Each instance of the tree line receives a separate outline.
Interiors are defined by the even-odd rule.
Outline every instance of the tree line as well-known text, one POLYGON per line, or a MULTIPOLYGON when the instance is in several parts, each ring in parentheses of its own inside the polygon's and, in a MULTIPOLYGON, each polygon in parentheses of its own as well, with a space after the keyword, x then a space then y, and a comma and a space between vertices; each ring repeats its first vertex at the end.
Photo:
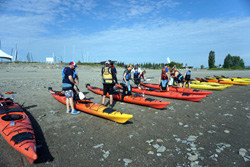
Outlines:
MULTIPOLYGON (((224 61, 223 68, 228 69, 245 69, 245 65, 244 60, 239 57, 241 56, 232 56, 229 54, 225 57, 224 61)), ((208 63, 209 69, 216 68, 215 63, 215 53, 214 51, 210 51, 208 59, 208 63)), ((218 66, 221 68, 221 65, 218 66)))
MULTIPOLYGON (((140 63, 134 64, 134 66, 136 65, 141 68, 154 69, 162 69, 160 68, 164 67, 165 63, 151 63, 145 62, 147 63, 140 63)), ((183 67, 183 63, 178 63, 173 61, 169 63, 169 67, 173 67, 175 64, 177 68, 181 68, 183 67)), ((127 65, 123 63, 125 62, 118 62, 117 61, 116 66, 123 67, 124 67, 127 65)))

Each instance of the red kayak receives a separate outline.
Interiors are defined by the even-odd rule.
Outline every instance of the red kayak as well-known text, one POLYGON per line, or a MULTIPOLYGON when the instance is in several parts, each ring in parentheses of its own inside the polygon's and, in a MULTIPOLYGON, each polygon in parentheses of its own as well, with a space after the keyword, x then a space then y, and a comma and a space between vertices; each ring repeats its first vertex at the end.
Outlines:
MULTIPOLYGON (((32 163, 37 159, 36 148, 36 142, 34 132, 30 121, 28 117, 21 107, 18 104, 14 103, 12 99, 8 98, 0 97, 0 129, 1 133, 4 138, 11 146, 24 155, 25 155, 29 162, 32 163)), ((4 149, 0 151, 4 152, 4 149)))
MULTIPOLYGON (((161 109, 170 104, 170 102, 156 100, 154 99, 143 97, 139 94, 134 94, 134 95, 127 96, 129 95, 124 96, 124 97, 123 101, 126 102, 141 105, 150 107, 155 108, 161 109)), ((86 85, 89 90, 97 94, 102 95, 103 95, 103 89, 90 86, 88 83, 87 85, 86 85)), ((120 92, 116 92, 113 94, 113 98, 116 100, 121 101, 122 93, 120 92)), ((107 93, 106 97, 109 97, 109 94, 107 93)))
MULTIPOLYGON (((200 95, 206 95, 206 96, 213 93, 211 92, 213 91, 204 91, 195 89, 187 88, 173 86, 169 86, 169 91, 173 91, 182 93, 186 93, 200 95)), ((151 88, 160 89, 160 85, 159 84, 143 83, 141 81, 141 85, 147 87, 151 88)))
MULTIPOLYGON (((142 89, 136 88, 132 88, 132 92, 139 93, 143 93, 149 95, 163 97, 176 99, 192 101, 199 101, 204 98, 207 96, 205 95, 197 95, 185 93, 181 93, 172 91, 160 91, 159 89, 151 88, 140 88, 142 89)), ((120 85, 116 85, 116 87, 121 89, 124 88, 120 85)))

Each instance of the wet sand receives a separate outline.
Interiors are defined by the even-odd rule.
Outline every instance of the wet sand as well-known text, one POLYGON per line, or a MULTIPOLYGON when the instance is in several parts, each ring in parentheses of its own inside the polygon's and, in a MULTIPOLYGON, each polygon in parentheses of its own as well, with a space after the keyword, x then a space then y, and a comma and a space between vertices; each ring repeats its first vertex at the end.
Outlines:
MULTIPOLYGON (((1 135, 0 140, 0 166, 37 166, 42 167, 53 166, 57 167, 68 166, 134 166, 138 167, 147 166, 194 166, 198 165, 203 166, 250 166, 250 135, 250 86, 233 86, 220 91, 215 91, 200 102, 194 102, 149 96, 148 97, 171 102, 167 107, 161 110, 127 103, 123 105, 117 102, 114 108, 124 113, 133 114, 133 118, 125 124, 120 124, 82 112, 78 115, 65 114, 66 107, 54 99, 48 91, 48 87, 53 87, 54 90, 61 90, 61 71, 64 65, 35 64, 0 64, 0 93, 15 91, 15 102, 21 105, 29 115, 36 133, 38 158, 35 164, 30 165, 26 158, 9 145, 1 135), (238 152, 242 148, 247 151, 244 158, 238 152)), ((101 96, 88 91, 85 87, 88 82, 91 86, 102 87, 102 81, 100 73, 102 67, 79 66, 77 70, 80 78, 80 90, 85 93, 87 97, 98 103, 101 103, 101 96)), ((192 78, 217 75, 223 75, 231 77, 241 76, 250 78, 250 71, 222 71, 192 70, 192 78)), ((157 83, 159 78, 159 70, 147 70, 145 77, 151 78, 150 83, 157 83)), ((118 67, 118 80, 121 81, 123 69, 118 67)))

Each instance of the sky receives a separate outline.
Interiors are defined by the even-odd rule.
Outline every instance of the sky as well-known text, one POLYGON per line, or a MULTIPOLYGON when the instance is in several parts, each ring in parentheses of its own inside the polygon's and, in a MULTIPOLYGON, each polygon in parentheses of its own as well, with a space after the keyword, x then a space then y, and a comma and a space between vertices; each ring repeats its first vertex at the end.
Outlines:
POLYGON ((215 52, 215 65, 223 64, 225 58, 229 53, 233 56, 240 56, 244 61, 246 65, 250 65, 250 0, 20 0, 0 0, 0 31, 1 49, 11 55, 11 50, 17 47, 18 53, 18 60, 26 61, 28 53, 32 54, 33 61, 45 62, 46 58, 54 55, 58 61, 97 62, 108 60, 115 60, 119 62, 130 63, 142 63, 146 62, 157 63, 166 63, 167 56, 172 61, 185 64, 195 67, 208 66, 208 58, 210 50, 215 52))

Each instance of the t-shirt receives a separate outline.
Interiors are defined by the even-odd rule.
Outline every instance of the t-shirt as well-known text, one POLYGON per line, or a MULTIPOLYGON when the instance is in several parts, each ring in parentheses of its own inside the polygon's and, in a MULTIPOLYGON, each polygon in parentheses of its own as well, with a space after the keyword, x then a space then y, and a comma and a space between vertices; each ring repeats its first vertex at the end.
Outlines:
POLYGON ((63 78, 62 83, 64 83, 71 84, 73 88, 73 83, 71 82, 70 82, 69 78, 70 74, 73 78, 74 71, 69 67, 65 67, 62 72, 62 76, 63 78))

